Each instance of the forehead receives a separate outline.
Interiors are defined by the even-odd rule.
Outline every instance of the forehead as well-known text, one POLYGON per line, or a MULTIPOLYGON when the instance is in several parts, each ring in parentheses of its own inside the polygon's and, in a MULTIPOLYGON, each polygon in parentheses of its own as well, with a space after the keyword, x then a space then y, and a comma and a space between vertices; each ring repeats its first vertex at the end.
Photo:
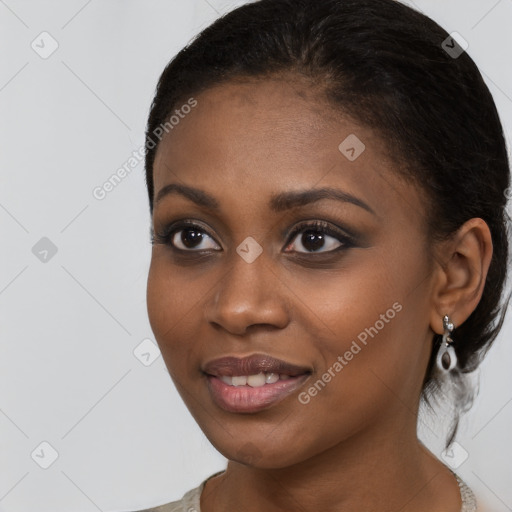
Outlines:
MULTIPOLYGON (((399 196, 414 198, 415 192, 410 185, 400 180, 387 154, 385 142, 376 132, 359 124, 324 100, 320 89, 299 78, 295 79, 249 79, 226 83, 210 88, 195 96, 197 106, 166 134, 159 146, 155 160, 154 172, 155 192, 173 180, 198 185, 203 189, 228 194, 235 190, 259 197, 267 196, 276 191, 316 186, 342 186, 350 191, 364 194, 369 202, 393 205, 399 196)), ((417 208, 418 202, 412 199, 417 208)))
MULTIPOLYGON (((319 145, 321 132, 325 135, 328 119, 334 122, 333 109, 323 105, 320 112, 321 102, 319 92, 315 93, 305 84, 295 84, 287 80, 270 79, 262 80, 240 80, 228 82, 206 90, 196 97, 197 107, 174 128, 167 138, 174 139, 175 144, 167 145, 172 154, 181 150, 183 139, 190 142, 195 139, 197 148, 217 154, 221 152, 232 156, 252 153, 254 157, 258 151, 269 153, 275 157, 285 149, 289 150, 295 147, 297 153, 307 156, 308 149, 319 145)), ((324 147, 330 141, 324 141, 324 147)))

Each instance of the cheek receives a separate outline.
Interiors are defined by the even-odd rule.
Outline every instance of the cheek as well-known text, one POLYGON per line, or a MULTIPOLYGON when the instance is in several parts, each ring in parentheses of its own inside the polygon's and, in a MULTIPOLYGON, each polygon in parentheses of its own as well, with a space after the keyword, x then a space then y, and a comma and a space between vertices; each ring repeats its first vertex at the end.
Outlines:
MULTIPOLYGON (((296 280, 293 289, 294 295, 303 298, 304 305, 301 309, 303 316, 300 321, 306 330, 309 325, 311 339, 316 339, 315 347, 325 368, 331 367, 339 356, 345 356, 349 366, 361 369, 390 369, 390 375, 399 368, 405 368, 410 360, 415 365, 415 353, 422 352, 419 347, 421 324, 428 309, 428 279, 424 279, 427 272, 425 258, 421 256, 419 249, 398 250, 392 247, 386 252, 380 247, 378 251, 369 249, 357 253, 354 257, 354 264, 348 261, 345 267, 337 273, 318 275, 308 280, 296 280)), ((347 371, 351 378, 358 379, 361 373, 347 371)))
POLYGON ((321 304, 319 315, 329 327, 330 335, 319 339, 318 350, 322 355, 323 368, 320 377, 331 381, 318 396, 326 407, 330 402, 340 404, 340 417, 350 410, 354 417, 364 417, 404 403, 413 404, 419 394, 428 352, 428 291, 429 281, 425 277, 426 268, 424 259, 414 250, 400 253, 392 251, 385 257, 378 256, 378 261, 361 262, 361 272, 348 273, 325 286, 323 300, 316 294, 309 293, 310 304, 321 304))
POLYGON ((177 278, 176 270, 173 270, 160 253, 161 249, 155 248, 153 254, 147 282, 147 305, 149 322, 164 359, 168 363, 168 354, 177 350, 183 345, 183 341, 174 344, 174 340, 184 340, 181 331, 186 323, 188 313, 194 316, 182 283, 177 278))
POLYGON ((176 316, 176 305, 173 299, 175 295, 171 290, 170 285, 172 285, 171 281, 164 271, 164 266, 158 257, 154 256, 154 249, 148 276, 146 298, 147 302, 148 316, 153 331, 159 343, 162 337, 163 333, 171 327, 176 316))
POLYGON ((164 248, 154 248, 147 283, 147 306, 149 322, 169 372, 176 377, 180 374, 185 374, 189 368, 195 368, 198 364, 198 360, 204 339, 200 332, 204 317, 204 304, 212 285, 211 280, 204 274, 196 272, 188 272, 171 264, 164 248))
POLYGON ((320 352, 339 352, 350 348, 351 340, 358 340, 362 343, 375 337, 385 337, 391 323, 396 323, 408 289, 407 281, 416 269, 405 272, 403 263, 383 256, 381 250, 365 249, 352 254, 344 260, 343 266, 331 272, 313 272, 308 275, 304 274, 299 278, 290 278, 286 284, 292 290, 293 296, 301 298, 297 304, 301 317, 299 321, 305 330, 312 327, 316 332, 313 337, 318 339, 320 352))
POLYGON ((204 297, 205 291, 200 279, 196 281, 183 278, 186 272, 171 264, 165 248, 155 247, 153 251, 147 284, 147 306, 150 323, 159 342, 165 338, 183 323, 189 315, 197 314, 196 310, 204 297))

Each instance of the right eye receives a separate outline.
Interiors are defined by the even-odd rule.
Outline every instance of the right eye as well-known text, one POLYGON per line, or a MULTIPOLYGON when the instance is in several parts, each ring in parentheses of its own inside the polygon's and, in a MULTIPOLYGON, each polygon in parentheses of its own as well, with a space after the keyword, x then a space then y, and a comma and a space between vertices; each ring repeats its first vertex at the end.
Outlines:
POLYGON ((153 237, 152 244, 159 243, 171 246, 174 249, 185 252, 194 252, 214 250, 222 250, 212 237, 199 225, 191 223, 181 223, 183 224, 175 225, 170 229, 166 229, 162 232, 156 232, 153 237))

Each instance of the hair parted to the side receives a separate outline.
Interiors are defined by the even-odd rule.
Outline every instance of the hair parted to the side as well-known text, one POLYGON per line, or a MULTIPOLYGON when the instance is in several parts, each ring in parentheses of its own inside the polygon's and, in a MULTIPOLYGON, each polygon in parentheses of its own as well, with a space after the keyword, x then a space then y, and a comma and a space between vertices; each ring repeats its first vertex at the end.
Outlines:
MULTIPOLYGON (((471 218, 480 217, 489 225, 493 242, 493 255, 482 297, 476 309, 452 334, 460 368, 449 372, 457 409, 446 445, 450 444, 457 431, 460 413, 471 406, 474 394, 465 383, 464 375, 475 370, 501 329, 510 297, 502 302, 509 263, 510 218, 505 210, 510 183, 510 171, 502 126, 492 96, 475 64, 466 52, 454 59, 441 46, 449 34, 430 18, 394 0, 260 0, 242 6, 221 17, 203 31, 168 64, 159 79, 146 130, 146 177, 151 213, 153 209, 153 165, 158 144, 149 144, 153 133, 182 101, 210 87, 239 78, 261 78, 297 74, 307 79, 319 94, 318 100, 329 103, 340 112, 377 131, 385 142, 390 156, 396 163, 396 171, 424 191, 428 208, 427 228, 432 241, 446 239, 471 218)), ((430 406, 430 399, 443 393, 442 378, 436 370, 435 357, 443 336, 434 335, 432 352, 424 378, 422 398, 430 406)))

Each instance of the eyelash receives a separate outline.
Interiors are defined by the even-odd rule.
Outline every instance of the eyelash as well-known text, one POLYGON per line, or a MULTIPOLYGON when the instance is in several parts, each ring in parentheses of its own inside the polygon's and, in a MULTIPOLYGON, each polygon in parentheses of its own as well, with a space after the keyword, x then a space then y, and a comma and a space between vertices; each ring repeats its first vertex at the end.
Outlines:
MULTIPOLYGON (((300 255, 308 255, 331 254, 354 247, 355 243, 355 236, 344 233, 340 230, 333 228, 328 222, 315 220, 317 221, 304 221, 298 224, 290 234, 285 245, 286 248, 295 238, 297 234, 307 230, 319 232, 337 239, 342 244, 338 247, 329 251, 317 252, 308 252, 290 251, 300 255)), ((172 250, 181 255, 193 253, 197 255, 206 254, 212 251, 217 252, 221 252, 216 249, 197 250, 193 249, 187 250, 179 249, 173 245, 172 240, 177 232, 188 228, 207 235, 219 245, 213 236, 203 227, 191 221, 182 221, 165 228, 161 231, 153 234, 151 241, 152 244, 163 244, 169 246, 172 250)))
POLYGON ((355 245, 354 237, 343 233, 341 230, 334 228, 328 223, 324 221, 317 221, 304 221, 298 224, 289 235, 286 245, 287 246, 295 239, 296 235, 307 230, 319 232, 337 239, 342 244, 338 247, 329 251, 319 252, 305 252, 291 251, 301 255, 324 254, 332 254, 349 248, 355 245))

